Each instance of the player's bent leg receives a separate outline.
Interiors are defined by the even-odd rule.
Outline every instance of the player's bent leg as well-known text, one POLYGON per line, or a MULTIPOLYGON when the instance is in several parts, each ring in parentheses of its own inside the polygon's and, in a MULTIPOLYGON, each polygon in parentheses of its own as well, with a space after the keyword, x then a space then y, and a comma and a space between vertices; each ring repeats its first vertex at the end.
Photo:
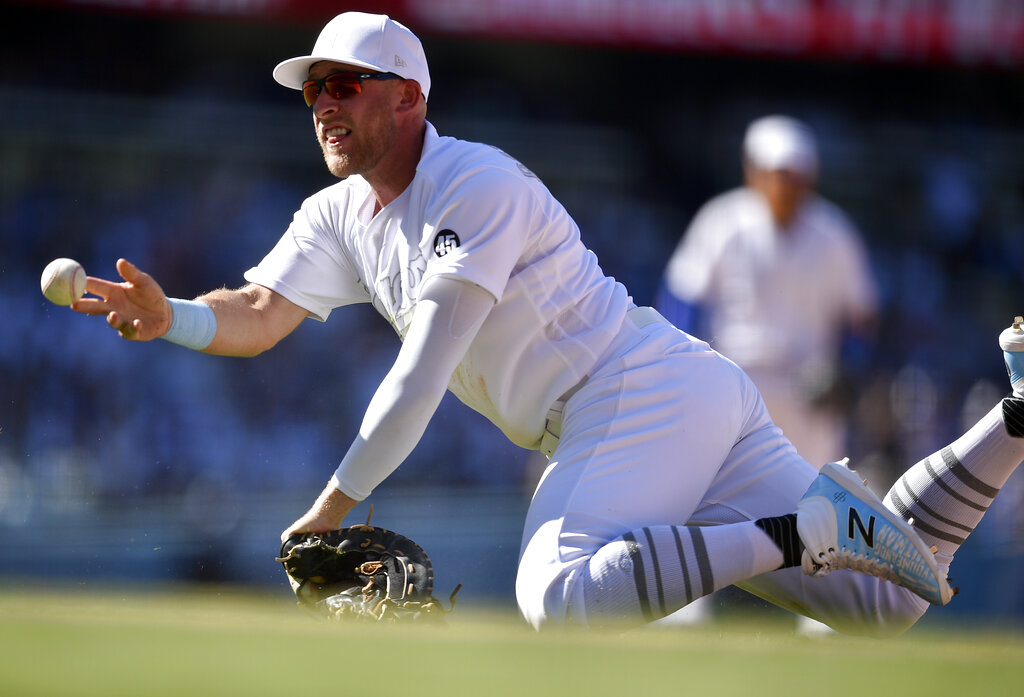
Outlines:
POLYGON ((781 523, 789 516, 779 516, 779 512, 796 511, 800 500, 809 492, 820 475, 819 471, 805 461, 776 429, 759 429, 736 444, 690 522, 705 525, 720 525, 745 520, 757 520, 782 549, 800 546, 796 562, 785 564, 794 567, 772 572, 735 584, 762 598, 792 612, 813 618, 845 633, 875 636, 890 636, 904 631, 918 620, 929 604, 906 589, 859 572, 836 571, 823 578, 813 578, 804 574, 800 566, 803 547, 797 531, 781 523))
POLYGON ((862 573, 840 570, 820 579, 805 575, 798 562, 800 552, 782 553, 759 526, 763 520, 710 527, 688 526, 653 526, 631 531, 588 552, 598 541, 582 544, 588 535, 565 533, 560 521, 553 521, 539 529, 525 549, 517 582, 517 599, 524 616, 536 628, 565 623, 593 627, 633 628, 667 616, 696 599, 733 584, 788 610, 814 619, 844 633, 887 638, 904 632, 920 618, 929 604, 910 590, 862 573), (574 545, 559 544, 559 539, 575 541, 574 545))
POLYGON ((613 626, 622 629, 643 625, 668 616, 695 600, 738 582, 781 567, 784 555, 753 522, 711 527, 681 526, 650 526, 628 532, 596 548, 592 553, 578 548, 574 559, 567 558, 565 545, 559 545, 557 539, 562 535, 577 542, 586 536, 567 534, 558 521, 553 521, 537 531, 524 552, 517 581, 517 599, 526 619, 536 627, 563 623, 593 627, 613 626))
POLYGON ((644 624, 666 617, 699 598, 782 565, 784 555, 773 545, 768 543, 760 529, 751 522, 717 527, 663 526, 647 527, 629 533, 603 547, 591 557, 582 572, 579 597, 572 599, 581 606, 589 626, 644 624))
MULTIPOLYGON (((660 574, 644 575, 652 583, 672 586, 665 594, 665 610, 675 610, 691 598, 729 584, 712 580, 706 586, 692 582, 687 596, 684 577, 700 580, 700 563, 709 564, 717 577, 733 579, 770 569, 759 561, 746 560, 753 539, 772 557, 781 554, 751 522, 735 536, 746 566, 734 572, 718 561, 701 560, 700 541, 687 531, 679 530, 685 552, 679 555, 670 527, 683 525, 692 516, 738 440, 753 428, 771 427, 755 387, 735 365, 665 324, 645 336, 639 330, 622 353, 605 363, 564 406, 560 443, 538 486, 526 520, 516 594, 524 616, 536 627, 552 623, 587 623, 587 603, 595 604, 596 578, 607 585, 624 547, 651 569, 655 555, 664 562, 660 574), (625 535, 631 534, 639 541, 631 547, 625 535), (652 532, 653 544, 646 540, 645 527, 652 532)), ((636 574, 621 576, 624 589, 606 589, 608 603, 616 603, 612 595, 631 596, 637 623, 645 622, 636 574)))
MULTIPOLYGON (((843 633, 881 637, 897 635, 916 623, 929 604, 908 589, 865 574, 833 569, 825 578, 811 578, 799 567, 803 550, 796 528, 796 516, 786 515, 752 521, 705 526, 645 526, 608 541, 581 530, 587 525, 572 526, 572 517, 551 521, 538 529, 524 548, 517 585, 517 597, 524 615, 535 627, 564 623, 625 628, 665 617, 695 599, 733 583, 781 607, 815 619, 843 633)), ((805 481, 808 473, 797 467, 770 468, 758 478, 766 488, 805 481)), ((734 509, 722 504, 702 509, 705 515, 715 513, 721 522, 739 513, 734 509)), ((885 515, 873 509, 863 514, 866 528, 882 536, 882 523, 871 524, 870 516, 885 515)), ((758 504, 755 515, 771 510, 771 505, 797 506, 784 502, 758 504)), ((813 484, 807 493, 813 496, 821 492, 813 484)), ((741 493, 734 501, 737 505, 745 500, 741 493)))
MULTIPOLYGON (((695 351, 671 363, 674 374, 667 376, 661 363, 653 372, 632 352, 609 376, 595 375, 566 406, 562 441, 537 490, 528 515, 516 590, 522 613, 536 628, 553 623, 602 623, 609 617, 638 624, 672 612, 692 599, 734 582, 787 609, 818 619, 841 631, 885 637, 903 631, 919 618, 928 604, 906 589, 860 573, 837 571, 824 578, 810 578, 797 569, 768 573, 775 566, 793 564, 793 547, 803 553, 801 538, 786 521, 818 474, 772 425, 755 390, 713 356, 695 351), (687 386, 707 400, 665 400, 664 382, 687 386), (641 424, 626 420, 642 413, 641 424)), ((894 549, 905 541, 920 553, 913 534, 900 529, 894 549)), ((869 509, 889 521, 875 496, 869 509)), ((841 568, 843 563, 829 560, 828 572, 841 568)), ((835 509, 830 527, 838 528, 835 509)), ((810 543, 819 552, 821 539, 810 543)), ((859 489, 849 482, 846 493, 859 489)), ((927 564, 931 577, 939 575, 927 564)))

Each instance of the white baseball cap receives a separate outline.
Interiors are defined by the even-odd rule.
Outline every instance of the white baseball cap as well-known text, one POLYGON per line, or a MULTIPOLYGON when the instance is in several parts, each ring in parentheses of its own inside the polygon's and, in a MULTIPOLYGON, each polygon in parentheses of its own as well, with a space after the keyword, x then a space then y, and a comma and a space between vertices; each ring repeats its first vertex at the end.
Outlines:
POLYGON ((783 170, 800 174, 810 179, 817 177, 818 165, 818 156, 816 139, 812 130, 805 124, 791 117, 775 115, 761 118, 751 123, 746 132, 743 147, 745 157, 753 166, 766 170, 783 170))
POLYGON ((278 83, 293 89, 301 89, 303 82, 307 80, 310 67, 321 60, 348 64, 380 72, 390 72, 419 83, 423 96, 427 98, 431 83, 425 55, 419 39, 405 26, 385 15, 347 12, 334 17, 322 30, 310 55, 297 57, 282 62, 273 70, 273 77, 278 83))

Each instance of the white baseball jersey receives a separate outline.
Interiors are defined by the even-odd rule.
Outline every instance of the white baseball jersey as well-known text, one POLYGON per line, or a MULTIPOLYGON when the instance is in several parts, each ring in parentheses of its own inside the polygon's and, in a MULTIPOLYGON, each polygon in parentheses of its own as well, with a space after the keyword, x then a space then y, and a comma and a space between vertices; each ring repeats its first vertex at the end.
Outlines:
POLYGON ((854 226, 838 208, 812 192, 786 230, 779 231, 762 196, 745 187, 715 197, 700 210, 668 263, 665 280, 669 289, 678 299, 708 307, 710 324, 706 332, 714 347, 749 371, 766 367, 795 377, 808 362, 835 355, 842 325, 849 319, 873 314, 877 300, 864 249, 854 226))
POLYGON ((509 156, 490 146, 440 136, 428 123, 423 152, 413 181, 400 196, 374 216, 375 198, 367 181, 355 175, 306 199, 279 243, 245 278, 279 293, 324 321, 334 307, 370 301, 404 339, 416 309, 418 290, 434 276, 452 277, 483 287, 497 302, 452 378, 449 389, 462 401, 491 420, 516 444, 533 450, 539 446, 547 410, 558 397, 581 380, 615 336, 631 302, 624 287, 602 273, 595 256, 583 246, 577 225, 533 173, 509 156))

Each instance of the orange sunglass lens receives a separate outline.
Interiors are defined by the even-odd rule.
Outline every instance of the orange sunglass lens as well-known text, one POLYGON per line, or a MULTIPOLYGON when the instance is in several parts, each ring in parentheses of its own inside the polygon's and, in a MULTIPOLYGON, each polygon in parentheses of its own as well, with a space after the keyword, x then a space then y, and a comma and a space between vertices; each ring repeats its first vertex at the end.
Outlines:
POLYGON ((325 89, 330 96, 335 99, 341 99, 361 92, 361 82, 355 75, 335 74, 320 80, 307 80, 302 87, 302 92, 307 106, 313 106, 322 89, 325 89))

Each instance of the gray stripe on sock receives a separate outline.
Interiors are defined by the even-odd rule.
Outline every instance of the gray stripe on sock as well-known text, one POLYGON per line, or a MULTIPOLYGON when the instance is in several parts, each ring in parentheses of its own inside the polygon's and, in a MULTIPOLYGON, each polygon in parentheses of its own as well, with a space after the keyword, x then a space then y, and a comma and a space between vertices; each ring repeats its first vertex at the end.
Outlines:
MULTIPOLYGON (((925 468, 929 476, 934 483, 953 498, 959 502, 969 507, 982 512, 986 512, 988 507, 974 502, 962 495, 942 480, 940 475, 932 466, 930 460, 925 460, 925 468)), ((953 461, 959 465, 959 463, 953 455, 953 461)), ((955 472, 952 473, 956 476, 955 472)), ((943 459, 945 463, 944 455, 943 459)))
POLYGON ((966 469, 953 452, 950 446, 942 449, 941 454, 943 461, 950 470, 959 480, 972 489, 982 495, 990 499, 994 499, 1000 490, 990 486, 978 479, 966 469))
POLYGON ((702 533, 699 528, 694 527, 689 529, 700 576, 702 595, 706 595, 712 592, 714 588, 714 582, 706 545, 702 533))
MULTIPOLYGON (((901 517, 907 520, 914 518, 913 528, 932 536, 961 546, 967 537, 959 537, 937 529, 913 515, 913 511, 900 499, 895 488, 889 492, 888 497, 897 510, 901 517)), ((905 476, 900 482, 906 486, 905 476)), ((967 530, 968 534, 973 530, 967 530)), ((915 502, 920 505, 919 501, 915 502)))
MULTIPOLYGON (((974 528, 947 518, 938 513, 923 502, 919 494, 915 492, 910 483, 907 476, 905 476, 900 480, 909 495, 910 495, 913 502, 911 509, 913 511, 919 510, 936 521, 948 526, 960 529, 968 533, 972 533, 974 528)), ((915 519, 915 525, 917 525, 919 516, 917 513, 912 513, 915 519)))
POLYGON ((679 527, 672 525, 673 534, 675 539, 676 549, 682 571, 684 583, 687 605, 694 600, 693 590, 688 567, 685 556, 682 540, 679 533, 679 527))
POLYGON ((646 577, 640 547, 632 533, 628 532, 622 536, 626 542, 628 551, 633 565, 634 583, 637 591, 637 595, 643 616, 648 623, 655 619, 652 614, 647 590, 646 577))
POLYGON ((650 529, 646 527, 643 529, 651 556, 653 569, 658 597, 658 605, 660 613, 660 617, 665 617, 668 613, 665 603, 665 598, 662 577, 658 558, 655 544, 650 529))

